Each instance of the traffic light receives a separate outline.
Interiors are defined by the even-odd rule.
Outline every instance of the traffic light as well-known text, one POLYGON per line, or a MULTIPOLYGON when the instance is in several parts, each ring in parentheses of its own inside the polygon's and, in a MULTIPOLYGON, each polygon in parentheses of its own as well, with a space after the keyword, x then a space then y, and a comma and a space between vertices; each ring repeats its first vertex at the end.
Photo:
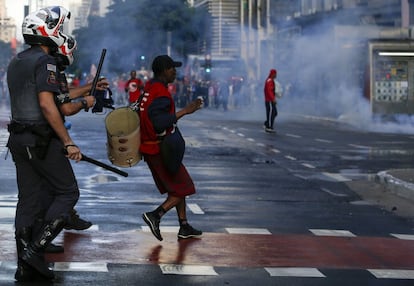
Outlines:
POLYGON ((146 59, 145 55, 141 55, 140 58, 141 69, 142 68, 144 68, 145 70, 146 64, 146 59))
POLYGON ((211 73, 211 67, 212 69, 211 61, 211 57, 210 55, 206 55, 205 60, 204 69, 205 67, 205 72, 207 73, 211 73))
POLYGON ((211 71, 211 61, 207 60, 209 61, 206 60, 205 67, 205 71, 206 73, 210 73, 211 71))

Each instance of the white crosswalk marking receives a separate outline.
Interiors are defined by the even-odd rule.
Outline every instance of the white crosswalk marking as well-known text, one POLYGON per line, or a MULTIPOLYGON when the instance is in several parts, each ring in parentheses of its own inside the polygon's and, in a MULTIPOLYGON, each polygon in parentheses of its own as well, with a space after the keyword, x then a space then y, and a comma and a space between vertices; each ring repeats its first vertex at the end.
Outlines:
POLYGON ((199 205, 192 203, 188 203, 187 205, 189 209, 190 209, 192 213, 197 214, 204 214, 204 212, 200 207, 199 205))
MULTIPOLYGON (((177 226, 160 226, 160 232, 171 233, 178 233, 179 229, 179 227, 177 226)), ((147 226, 141 226, 142 231, 147 232, 151 232, 150 228, 147 226)))
POLYGON ((314 235, 321 236, 329 236, 348 237, 356 237, 352 232, 345 230, 340 230, 322 229, 309 229, 314 235))
POLYGON ((7 150, 6 144, 7 144, 9 134, 7 130, 5 129, 0 129, 0 156, 6 152, 7 150))
POLYGON ((272 234, 266 229, 258 228, 225 228, 228 233, 233 234, 264 234, 268 235, 272 234))
POLYGON ((391 235, 397 238, 404 240, 414 240, 414 235, 404 234, 395 234, 391 233, 390 235, 391 235))
POLYGON ((198 265, 191 265, 171 264, 161 264, 159 265, 163 274, 189 275, 198 275, 207 276, 218 275, 217 273, 212 266, 198 265))
POLYGON ((334 173, 323 172, 322 174, 327 177, 339 182, 342 182, 351 181, 350 179, 340 174, 334 173))
POLYGON ((0 208, 0 218, 14 218, 16 210, 14 207, 4 207, 0 208))
POLYGON ((314 268, 307 268, 285 267, 276 267, 274 268, 265 268, 265 269, 270 275, 270 276, 291 277, 309 277, 322 278, 326 277, 325 275, 321 273, 318 269, 314 268))
POLYGON ((103 262, 55 262, 54 265, 53 269, 56 271, 72 271, 91 272, 108 272, 108 270, 107 263, 103 262))
POLYGON ((405 270, 387 269, 369 269, 367 270, 377 278, 390 279, 414 279, 414 270, 405 270))

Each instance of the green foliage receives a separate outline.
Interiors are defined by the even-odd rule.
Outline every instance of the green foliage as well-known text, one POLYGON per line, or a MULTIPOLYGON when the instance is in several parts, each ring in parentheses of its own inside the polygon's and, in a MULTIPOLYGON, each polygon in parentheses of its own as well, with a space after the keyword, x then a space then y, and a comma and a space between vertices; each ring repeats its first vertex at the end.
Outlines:
POLYGON ((208 13, 188 6, 187 1, 183 0, 117 0, 110 6, 106 17, 89 17, 88 26, 74 32, 78 45, 75 64, 79 69, 87 71, 92 63, 97 63, 102 48, 107 48, 107 57, 105 61, 105 68, 112 72, 127 72, 131 69, 140 69, 144 64, 147 69, 153 57, 159 54, 166 54, 168 45, 174 57, 184 59, 186 54, 195 52, 198 43, 204 41, 208 20, 208 13), (146 61, 141 61, 140 56, 145 56, 146 61))

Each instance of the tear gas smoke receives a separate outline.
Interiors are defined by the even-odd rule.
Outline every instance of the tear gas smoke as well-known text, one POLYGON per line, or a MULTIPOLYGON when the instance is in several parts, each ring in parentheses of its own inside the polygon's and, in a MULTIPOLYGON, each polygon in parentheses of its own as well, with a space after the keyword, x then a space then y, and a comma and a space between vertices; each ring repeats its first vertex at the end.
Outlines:
MULTIPOLYGON (((365 74, 368 64, 368 40, 356 32, 354 38, 350 39, 345 35, 337 35, 334 28, 326 29, 326 27, 335 27, 335 19, 332 23, 322 22, 320 29, 314 26, 311 33, 304 32, 294 40, 290 42, 287 60, 277 60, 266 67, 261 67, 262 79, 258 79, 256 90, 257 97, 254 111, 243 116, 245 121, 247 116, 252 116, 257 119, 262 119, 264 111, 263 87, 265 79, 270 69, 275 67, 278 71, 277 80, 282 84, 284 97, 278 100, 279 117, 275 120, 282 120, 284 114, 291 114, 308 115, 332 118, 368 131, 414 134, 414 116, 406 115, 395 115, 392 122, 383 120, 371 113, 371 104, 368 99, 364 97, 364 85, 369 83, 365 81, 365 74)), ((274 53, 287 53, 283 48, 270 51, 274 53)), ((262 63, 269 62, 269 55, 265 54, 262 63)))
MULTIPOLYGON (((279 115, 277 121, 283 120, 285 114, 309 115, 333 118, 366 130, 386 132, 393 132, 414 133, 414 117, 407 115, 396 116, 394 122, 384 122, 372 116, 370 103, 368 99, 364 97, 365 72, 368 62, 368 54, 367 39, 360 40, 364 37, 358 37, 358 32, 354 32, 354 39, 350 39, 345 35, 338 34, 335 30, 336 20, 325 21, 319 26, 313 26, 311 32, 303 31, 290 42, 286 51, 278 45, 268 52, 274 54, 270 58, 268 53, 261 52, 262 59, 256 61, 267 65, 259 66, 261 77, 256 79, 246 78, 243 84, 243 89, 250 99, 250 110, 237 115, 232 114, 232 119, 237 118, 244 120, 263 120, 264 104, 263 85, 270 69, 275 67, 278 71, 277 81, 281 83, 283 90, 283 97, 278 100, 279 115), (280 54, 288 55, 281 60, 280 54), (274 63, 268 60, 275 58, 274 63)), ((130 30, 126 30, 124 34, 98 35, 93 47, 98 53, 100 47, 108 48, 109 56, 105 66, 115 65, 125 67, 123 73, 128 74, 131 69, 139 70, 142 63, 138 61, 141 55, 147 55, 147 68, 152 58, 154 51, 141 50, 138 42, 135 51, 122 51, 122 42, 139 39, 139 31, 134 31, 132 40, 130 30), (120 52, 111 55, 115 45, 120 52)), ((91 59, 80 58, 80 60, 96 63, 98 57, 91 59)), ((178 75, 183 75, 185 67, 177 69, 178 75)), ((172 51, 173 59, 180 52, 172 51)), ((243 71, 233 70, 233 74, 239 74, 243 71)), ((182 57, 177 60, 187 60, 182 57)), ((168 46, 163 48, 167 52, 168 46)), ((213 65, 212 76, 215 67, 213 65)), ((175 41, 173 33, 172 38, 175 41)))

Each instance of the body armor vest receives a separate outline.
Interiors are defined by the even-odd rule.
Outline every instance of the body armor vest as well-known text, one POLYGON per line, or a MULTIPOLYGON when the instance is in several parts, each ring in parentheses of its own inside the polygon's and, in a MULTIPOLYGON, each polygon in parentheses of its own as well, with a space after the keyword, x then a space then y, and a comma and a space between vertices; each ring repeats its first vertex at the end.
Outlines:
POLYGON ((32 124, 48 124, 40 108, 36 86, 36 79, 35 71, 36 63, 41 56, 46 55, 40 50, 25 57, 20 57, 18 56, 13 59, 8 67, 7 76, 8 85, 10 93, 10 102, 12 119, 21 123, 32 124))

